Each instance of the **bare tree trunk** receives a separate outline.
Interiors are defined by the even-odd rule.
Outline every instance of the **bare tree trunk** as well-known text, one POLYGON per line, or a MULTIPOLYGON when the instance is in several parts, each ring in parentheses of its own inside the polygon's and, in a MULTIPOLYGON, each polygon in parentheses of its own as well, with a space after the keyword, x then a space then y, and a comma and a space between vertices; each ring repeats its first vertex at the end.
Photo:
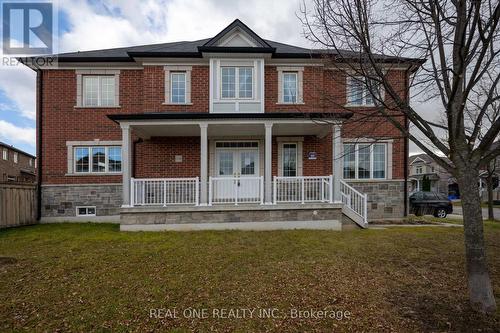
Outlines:
POLYGON ((487 264, 484 237, 482 214, 478 182, 479 176, 477 168, 473 168, 466 165, 457 166, 458 176, 457 178, 462 198, 465 240, 466 256, 466 267, 468 278, 468 286, 470 301, 473 308, 477 311, 484 313, 494 313, 496 310, 496 305, 487 264))
POLYGON ((488 218, 489 220, 493 220, 495 219, 494 215, 493 202, 493 172, 488 171, 487 184, 488 204, 488 218))

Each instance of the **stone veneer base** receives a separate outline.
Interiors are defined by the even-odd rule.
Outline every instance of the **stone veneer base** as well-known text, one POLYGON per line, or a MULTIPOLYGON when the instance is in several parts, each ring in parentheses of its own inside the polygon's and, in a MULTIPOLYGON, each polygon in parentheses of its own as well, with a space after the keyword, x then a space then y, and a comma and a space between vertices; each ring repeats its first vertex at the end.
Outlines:
POLYGON ((81 206, 96 206, 96 217, 112 216, 116 216, 120 214, 120 208, 122 204, 122 184, 77 184, 73 185, 42 185, 42 202, 41 206, 42 212, 42 221, 47 220, 56 221, 48 218, 65 218, 72 217, 89 221, 91 219, 98 220, 93 217, 76 217, 76 207, 81 206))
POLYGON ((362 193, 367 194, 368 200, 368 219, 369 221, 399 218, 404 218, 404 193, 405 189, 403 180, 387 180, 385 181, 372 181, 368 182, 354 181, 346 181, 352 186, 362 193))

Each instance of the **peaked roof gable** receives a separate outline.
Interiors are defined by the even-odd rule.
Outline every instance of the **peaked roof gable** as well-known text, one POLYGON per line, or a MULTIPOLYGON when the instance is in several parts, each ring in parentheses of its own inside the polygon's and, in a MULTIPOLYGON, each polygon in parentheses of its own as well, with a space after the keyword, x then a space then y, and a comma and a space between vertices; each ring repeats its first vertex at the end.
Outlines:
POLYGON ((235 19, 235 20, 215 36, 206 42, 202 47, 223 47, 227 46, 240 47, 251 47, 272 48, 266 41, 259 36, 239 19, 235 19), (237 38, 238 44, 233 45, 229 42, 235 38, 237 38))

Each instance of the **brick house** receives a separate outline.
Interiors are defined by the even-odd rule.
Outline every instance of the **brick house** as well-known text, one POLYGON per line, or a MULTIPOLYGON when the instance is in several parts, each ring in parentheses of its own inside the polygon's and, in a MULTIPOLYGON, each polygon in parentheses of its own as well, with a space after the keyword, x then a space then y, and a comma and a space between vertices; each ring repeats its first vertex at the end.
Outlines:
POLYGON ((35 183, 36 179, 36 157, 12 146, 0 141, 0 182, 14 182, 35 183))
MULTIPOLYGON (((41 216, 42 220, 120 220, 122 230, 230 228, 340 228, 348 224, 365 226, 368 220, 403 217, 406 213, 406 170, 407 142, 388 121, 378 126, 368 139, 361 122, 348 121, 356 118, 357 111, 373 108, 372 99, 325 64, 323 52, 288 45, 263 39, 240 21, 236 20, 214 37, 202 40, 60 54, 58 69, 37 69, 38 109, 38 137, 40 162, 41 216), (334 103, 324 98, 325 92, 336 96, 334 103)), ((406 99, 408 74, 421 63, 415 60, 385 57, 388 66, 397 60, 398 65, 388 67, 388 74, 397 82, 406 99)))

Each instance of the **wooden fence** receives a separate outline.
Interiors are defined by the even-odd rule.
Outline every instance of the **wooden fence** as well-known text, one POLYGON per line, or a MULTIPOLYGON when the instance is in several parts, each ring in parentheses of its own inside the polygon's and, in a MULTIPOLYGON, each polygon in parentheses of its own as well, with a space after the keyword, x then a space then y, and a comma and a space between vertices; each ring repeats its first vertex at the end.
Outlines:
POLYGON ((36 185, 16 183, 0 183, 0 229, 8 227, 27 225, 36 223, 37 198, 36 191, 36 185))

